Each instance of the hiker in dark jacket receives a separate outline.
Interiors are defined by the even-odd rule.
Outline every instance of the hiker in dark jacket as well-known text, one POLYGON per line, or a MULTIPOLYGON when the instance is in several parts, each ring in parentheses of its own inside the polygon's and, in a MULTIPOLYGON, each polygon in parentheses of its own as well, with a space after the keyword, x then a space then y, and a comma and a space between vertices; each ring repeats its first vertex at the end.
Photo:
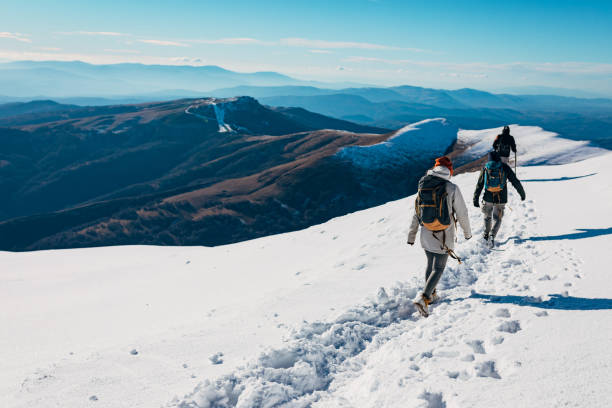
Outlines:
POLYGON ((424 181, 431 181, 442 184, 447 197, 446 202, 450 223, 446 229, 435 232, 429 229, 424 225, 415 208, 409 230, 407 243, 412 246, 416 239, 417 233, 420 228, 420 242, 427 258, 427 264, 425 274, 425 288, 415 303, 421 314, 427 317, 428 313, 428 305, 439 300, 436 291, 436 287, 444 271, 449 254, 455 255, 453 250, 455 245, 456 223, 458 222, 463 231, 464 237, 467 241, 472 236, 467 208, 459 187, 450 181, 453 171, 452 162, 448 157, 444 156, 436 159, 433 169, 428 170, 426 174, 419 183, 419 189, 424 181))
POLYGON ((509 126, 504 126, 502 133, 497 136, 493 144, 493 150, 498 153, 503 163, 508 164, 509 160, 510 152, 516 153, 516 146, 514 138, 510 133, 509 126))
POLYGON ((484 215, 484 229, 483 238, 488 244, 491 249, 494 245, 495 237, 500 228, 508 193, 507 184, 508 179, 520 195, 521 200, 525 200, 525 192, 520 182, 510 167, 506 164, 501 162, 499 154, 493 151, 489 153, 489 160, 485 166, 481 171, 474 194, 473 203, 475 207, 479 207, 479 200, 482 189, 485 188, 482 204, 482 211, 484 215), (492 218, 495 222, 492 227, 492 218))

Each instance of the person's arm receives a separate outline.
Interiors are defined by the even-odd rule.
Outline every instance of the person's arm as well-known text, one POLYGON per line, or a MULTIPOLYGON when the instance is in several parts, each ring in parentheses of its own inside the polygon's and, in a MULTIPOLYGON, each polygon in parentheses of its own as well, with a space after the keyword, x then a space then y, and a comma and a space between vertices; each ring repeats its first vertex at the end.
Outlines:
POLYGON ((510 136, 510 142, 511 150, 516 153, 516 147, 515 140, 513 136, 510 136))
POLYGON ((413 245, 415 241, 418 229, 420 224, 416 212, 416 207, 413 212, 413 215, 410 227, 409 229, 407 243, 411 245, 413 245))
POLYGON ((526 196, 526 194, 524 190, 522 185, 511 168, 507 165, 504 164, 504 169, 507 175, 508 179, 519 194, 521 198, 521 200, 525 200, 526 196))
POLYGON ((464 236, 466 240, 472 237, 471 229, 469 221, 469 217, 468 210, 461 192, 458 186, 455 186, 455 190, 453 198, 453 209, 455 216, 461 227, 464 233, 464 236))
POLYGON ((500 135, 498 135, 495 139, 492 146, 493 148, 493 150, 497 151, 500 141, 500 135))
POLYGON ((475 207, 479 207, 479 200, 481 192, 484 186, 484 171, 485 173, 484 167, 481 171, 474 193, 473 199, 473 203, 475 207))

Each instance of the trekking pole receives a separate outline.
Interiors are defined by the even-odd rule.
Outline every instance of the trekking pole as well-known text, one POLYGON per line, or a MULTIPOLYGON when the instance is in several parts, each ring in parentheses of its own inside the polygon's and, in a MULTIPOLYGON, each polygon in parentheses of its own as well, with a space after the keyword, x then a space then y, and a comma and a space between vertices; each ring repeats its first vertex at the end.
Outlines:
POLYGON ((515 152, 515 176, 517 173, 517 153, 515 150, 514 154, 515 152))

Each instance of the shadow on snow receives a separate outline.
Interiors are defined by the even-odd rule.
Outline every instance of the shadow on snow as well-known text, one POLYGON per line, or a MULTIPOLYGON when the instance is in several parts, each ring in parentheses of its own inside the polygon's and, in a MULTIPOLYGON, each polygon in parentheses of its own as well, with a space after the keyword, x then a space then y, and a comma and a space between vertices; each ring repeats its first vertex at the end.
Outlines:
POLYGON ((487 294, 473 293, 470 298, 483 300, 487 303, 492 303, 501 304, 503 303, 547 309, 568 310, 612 310, 612 299, 602 298, 584 298, 568 296, 564 296, 559 294, 551 294, 549 300, 543 301, 539 297, 504 295, 491 295, 487 294))
POLYGON ((563 177, 558 178, 540 179, 526 179, 520 181, 522 182, 543 182, 560 181, 564 181, 577 179, 592 176, 598 174, 596 173, 590 173, 592 174, 581 175, 583 176, 563 177))
POLYGON ((538 236, 526 238, 522 238, 515 236, 508 237, 505 241, 500 243, 500 245, 507 243, 513 239, 515 244, 524 242, 529 241, 539 241, 562 240, 573 240, 593 237, 612 234, 612 227, 607 228, 593 228, 595 229, 581 228, 575 230, 579 232, 575 232, 566 234, 547 236, 538 236))

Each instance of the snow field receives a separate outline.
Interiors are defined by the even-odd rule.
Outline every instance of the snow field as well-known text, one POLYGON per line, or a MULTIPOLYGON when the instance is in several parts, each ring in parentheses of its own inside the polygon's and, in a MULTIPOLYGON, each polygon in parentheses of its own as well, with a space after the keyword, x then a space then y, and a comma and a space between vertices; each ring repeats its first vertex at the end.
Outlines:
POLYGON ((607 253, 612 244, 609 225, 611 154, 568 165, 518 168, 528 197, 521 203, 510 186, 510 198, 496 249, 490 252, 481 241, 482 215, 470 202, 477 174, 464 174, 454 178, 468 203, 474 239, 458 243, 456 251, 465 262, 460 265, 450 258, 439 287, 442 297, 428 319, 419 318, 411 302, 423 285, 425 258, 421 248, 405 245, 414 196, 352 214, 300 231, 217 248, 123 247, 17 253, 0 252, 0 362, 0 407, 62 406, 147 407, 423 407, 610 406, 611 359, 612 318, 607 253))
POLYGON ((390 138, 383 142, 368 146, 351 146, 340 149, 335 155, 341 159, 350 161, 357 167, 373 169, 395 166, 401 167, 407 162, 416 162, 421 161, 423 156, 434 156, 443 154, 445 149, 453 143, 457 136, 457 128, 442 118, 424 120, 404 127, 394 132, 390 138))
MULTIPOLYGON (((457 252, 464 262, 458 265, 451 258, 439 286, 443 295, 441 303, 433 307, 432 315, 426 320, 419 318, 412 303, 424 278, 413 276, 410 283, 398 284, 387 290, 380 288, 377 295, 364 304, 341 315, 331 322, 320 322, 303 326, 291 339, 289 348, 266 351, 254 362, 215 382, 205 382, 190 395, 170 406, 207 408, 218 407, 269 407, 285 404, 290 407, 407 406, 407 394, 414 396, 414 406, 423 405, 421 401, 444 401, 454 397, 428 389, 421 384, 466 382, 475 377, 501 378, 500 371, 513 370, 516 362, 498 361, 487 356, 486 348, 493 348, 504 341, 504 337, 520 331, 520 320, 511 320, 507 307, 494 312, 473 314, 473 309, 478 307, 479 300, 470 300, 472 288, 487 294, 520 286, 510 275, 530 273, 532 266, 519 260, 523 255, 533 259, 534 246, 526 242, 514 248, 508 243, 503 246, 509 253, 489 251, 478 237, 482 234, 482 222, 480 213, 472 210, 471 217, 475 238, 461 245, 457 252), (486 327, 494 334, 482 339, 469 337, 462 326, 486 327), (398 379, 382 387, 378 382, 390 378, 398 379), (495 276, 501 268, 516 269, 495 276)), ((527 221, 536 222, 532 201, 520 203, 515 196, 510 206, 516 206, 517 216, 508 218, 523 220, 512 224, 500 238, 512 236, 516 240, 530 235, 527 221)), ((518 291, 526 290, 526 285, 522 284, 518 291)))
MULTIPOLYGON (((562 327, 564 318, 556 311, 589 310, 589 299, 571 297, 568 290, 580 283, 582 261, 571 247, 565 244, 546 245, 546 236, 541 238, 538 211, 532 198, 521 203, 516 193, 511 193, 497 247, 489 251, 481 239, 483 222, 481 212, 473 208, 470 214, 475 239, 459 245, 457 252, 464 262, 458 265, 451 259, 439 286, 443 297, 428 319, 419 318, 411 302, 423 282, 417 270, 407 282, 396 284, 389 289, 379 288, 377 295, 364 304, 338 316, 335 320, 304 325, 289 341, 287 348, 267 350, 256 360, 224 377, 201 384, 190 394, 173 402, 172 407, 409 407, 516 406, 516 392, 527 402, 535 402, 542 406, 586 406, 582 392, 565 395, 542 393, 532 385, 521 393, 521 382, 525 369, 559 378, 558 373, 532 366, 520 349, 548 347, 531 341, 529 330, 554 315, 562 327), (483 393, 483 389, 496 391, 483 393)), ((458 176, 457 180, 466 192, 475 174, 458 176)), ((572 383, 561 385, 549 380, 535 387, 570 388, 572 383)), ((571 352, 564 343, 566 339, 557 339, 549 347, 571 352)), ((593 400, 587 406, 606 406, 602 400, 593 400)), ((601 379, 590 387, 605 388, 601 379)), ((556 365, 556 358, 550 358, 545 365, 556 365)), ((608 309, 612 309, 612 301, 603 300, 608 309)))
MULTIPOLYGON (((588 141, 576 141, 562 138, 556 133, 544 130, 536 126, 530 126, 510 125, 510 132, 514 137, 517 144, 517 154, 518 164, 524 166, 545 164, 549 165, 566 164, 605 154, 607 150, 591 146, 588 141)), ((470 147, 457 158, 456 167, 477 159, 491 151, 493 142, 498 134, 502 132, 502 127, 480 130, 460 130, 457 134, 458 141, 470 147)), ((514 154, 511 152, 510 160, 514 162, 514 154)))

